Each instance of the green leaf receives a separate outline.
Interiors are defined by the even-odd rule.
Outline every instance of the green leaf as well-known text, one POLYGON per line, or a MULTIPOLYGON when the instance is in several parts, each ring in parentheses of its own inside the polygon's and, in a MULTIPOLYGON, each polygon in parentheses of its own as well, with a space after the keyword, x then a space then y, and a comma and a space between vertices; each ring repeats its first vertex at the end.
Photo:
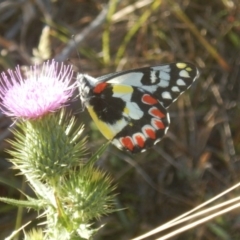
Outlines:
POLYGON ((107 143, 101 146, 91 157, 88 161, 85 166, 87 166, 95 163, 103 153, 104 153, 110 142, 107 142, 107 143))
POLYGON ((0 197, 0 201, 19 207, 24 207, 33 209, 38 210, 40 210, 47 206, 46 205, 44 201, 40 200, 39 200, 32 198, 28 197, 30 198, 27 200, 20 200, 8 198, 2 197, 0 197))
POLYGON ((217 239, 226 240, 230 240, 231 238, 231 236, 227 233, 229 232, 226 232, 224 228, 216 224, 211 223, 209 224, 208 225, 209 229, 219 238, 217 239))

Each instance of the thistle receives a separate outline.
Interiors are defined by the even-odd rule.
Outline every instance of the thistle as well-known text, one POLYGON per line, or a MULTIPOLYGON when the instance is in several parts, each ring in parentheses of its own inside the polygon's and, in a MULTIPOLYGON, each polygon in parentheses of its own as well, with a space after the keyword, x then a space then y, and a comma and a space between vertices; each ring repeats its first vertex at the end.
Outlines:
MULTIPOLYGON (((83 130, 83 126, 78 124, 75 118, 63 108, 71 97, 76 86, 70 82, 73 74, 72 68, 52 61, 44 64, 42 67, 34 66, 27 73, 25 78, 22 74, 19 67, 14 71, 9 71, 1 74, 2 80, 0 84, 0 96, 2 100, 0 108, 4 114, 14 119, 15 124, 12 130, 14 136, 14 140, 8 140, 12 145, 12 149, 7 151, 14 157, 10 159, 16 169, 25 176, 37 197, 36 200, 27 195, 27 200, 21 201, 10 199, 0 198, 1 201, 19 206, 23 206, 43 211, 46 218, 44 232, 42 239, 76 239, 76 235, 82 239, 90 239, 97 229, 91 229, 91 221, 99 217, 112 211, 112 206, 113 196, 110 194, 113 190, 109 176, 96 169, 93 164, 96 160, 100 152, 96 153, 88 164, 86 160, 87 153, 86 144, 86 138, 82 137, 83 130)), ((33 234, 40 231, 31 231, 30 235, 26 234, 25 239, 34 239, 33 234)), ((99 151, 103 152, 103 148, 99 151)))
POLYGON ((3 113, 10 117, 28 119, 35 119, 40 118, 47 113, 54 112, 64 105, 71 96, 75 88, 75 84, 69 85, 73 74, 72 68, 69 66, 60 65, 60 70, 57 69, 59 64, 53 61, 51 62, 44 63, 41 69, 37 66, 31 67, 30 71, 26 71, 26 78, 23 77, 18 66, 15 71, 9 70, 7 76, 6 72, 1 74, 2 80, 0 84, 0 96, 3 100, 0 106, 3 113))

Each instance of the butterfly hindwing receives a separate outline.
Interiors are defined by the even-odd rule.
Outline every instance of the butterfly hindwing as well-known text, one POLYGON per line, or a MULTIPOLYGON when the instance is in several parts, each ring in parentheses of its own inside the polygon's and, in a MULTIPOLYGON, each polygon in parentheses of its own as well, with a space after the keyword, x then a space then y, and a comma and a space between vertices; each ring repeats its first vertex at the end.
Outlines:
MULTIPOLYGON (((114 145, 121 149, 124 149, 134 153, 142 151, 152 146, 160 140, 164 136, 167 131, 169 124, 169 118, 168 114, 166 110, 153 95, 140 89, 136 87, 128 86, 132 88, 133 92, 129 98, 129 101, 126 101, 126 106, 123 112, 123 117, 128 123, 113 137, 112 142, 114 145)), ((123 97, 126 98, 126 96, 123 97)))
POLYGON ((172 102, 176 100, 179 95, 189 87, 196 78, 198 74, 197 68, 193 65, 188 63, 173 63, 165 65, 143 68, 115 73, 109 74, 96 79, 87 75, 79 74, 78 78, 79 82, 79 86, 80 98, 87 108, 94 121, 102 133, 107 139, 111 140, 114 145, 121 149, 125 149, 133 153, 143 151, 156 143, 163 137, 167 130, 170 122, 166 109, 172 102))

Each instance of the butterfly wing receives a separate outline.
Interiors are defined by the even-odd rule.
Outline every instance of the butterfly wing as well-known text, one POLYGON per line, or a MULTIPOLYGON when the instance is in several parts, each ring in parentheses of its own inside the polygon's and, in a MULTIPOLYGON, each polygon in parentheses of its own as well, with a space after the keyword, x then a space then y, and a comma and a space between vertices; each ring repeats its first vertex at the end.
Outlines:
POLYGON ((169 119, 167 111, 152 94, 134 86, 124 85, 102 82, 95 86, 93 91, 98 92, 90 99, 86 105, 89 112, 94 121, 102 133, 107 139, 112 140, 112 143, 118 148, 127 150, 133 153, 140 152, 153 145, 161 139, 167 131, 169 123, 169 119))
POLYGON ((102 133, 107 139, 111 140, 114 145, 121 149, 125 149, 134 153, 142 151, 158 142, 166 132, 170 123, 166 108, 182 94, 192 83, 198 77, 198 71, 196 67, 189 63, 174 63, 170 64, 152 67, 148 67, 109 74, 96 79, 89 76, 80 74, 78 78, 79 84, 80 98, 87 108, 94 121, 102 133))
POLYGON ((124 84, 133 86, 144 89, 154 95, 165 108, 168 108, 170 104, 176 100, 184 91, 190 87, 194 80, 198 77, 199 73, 197 68, 193 64, 184 62, 179 63, 174 63, 152 67, 148 67, 126 71, 105 75, 99 78, 98 77, 98 81, 105 81, 109 83, 116 84, 124 84))

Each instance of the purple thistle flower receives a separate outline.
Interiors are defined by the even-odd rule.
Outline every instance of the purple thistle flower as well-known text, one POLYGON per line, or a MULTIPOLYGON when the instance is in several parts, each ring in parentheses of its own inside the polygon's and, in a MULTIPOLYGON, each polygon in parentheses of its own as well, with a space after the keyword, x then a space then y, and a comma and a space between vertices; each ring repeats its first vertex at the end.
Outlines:
POLYGON ((18 66, 15 71, 8 70, 8 74, 2 73, 1 76, 2 78, 0 84, 0 97, 2 100, 0 107, 3 113, 11 117, 30 119, 36 119, 46 114, 46 113, 55 111, 61 107, 71 96, 75 88, 75 84, 69 85, 73 74, 72 67, 61 64, 58 71, 58 64, 53 60, 50 62, 45 62, 42 67, 32 66, 26 75, 28 76, 24 79, 18 66))

